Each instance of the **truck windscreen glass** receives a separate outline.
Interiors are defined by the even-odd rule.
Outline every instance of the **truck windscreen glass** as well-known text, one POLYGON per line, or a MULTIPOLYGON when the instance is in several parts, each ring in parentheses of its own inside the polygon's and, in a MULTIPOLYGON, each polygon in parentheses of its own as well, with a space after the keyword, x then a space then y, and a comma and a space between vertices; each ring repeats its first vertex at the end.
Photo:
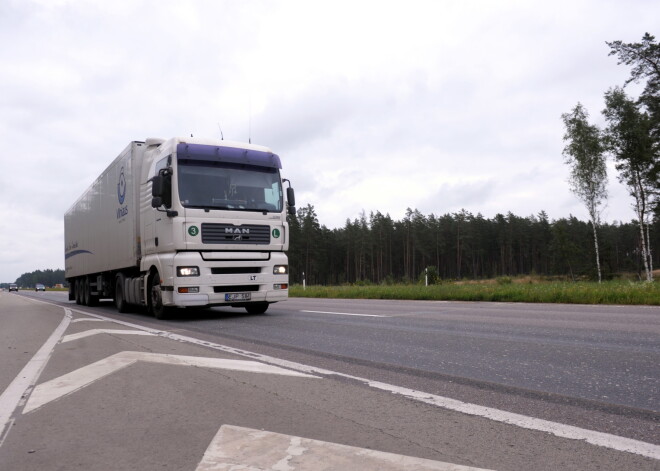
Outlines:
POLYGON ((189 208, 193 208, 272 212, 282 212, 283 202, 279 171, 277 168, 265 167, 201 160, 183 159, 178 162, 178 176, 179 195, 182 206, 189 208))

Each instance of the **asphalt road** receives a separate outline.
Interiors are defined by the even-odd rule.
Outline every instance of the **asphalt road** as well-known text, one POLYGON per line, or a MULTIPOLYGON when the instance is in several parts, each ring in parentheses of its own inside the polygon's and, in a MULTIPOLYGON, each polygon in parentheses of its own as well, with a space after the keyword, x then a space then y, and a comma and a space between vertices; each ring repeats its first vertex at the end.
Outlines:
POLYGON ((186 328, 221 336, 232 336, 307 351, 344 357, 347 361, 375 363, 432 374, 491 383, 660 412, 660 384, 658 376, 660 361, 660 308, 648 307, 592 306, 440 302, 411 302, 356 300, 315 300, 293 299, 285 303, 272 306, 267 315, 261 317, 243 316, 239 317, 198 319, 186 328), (384 317, 362 317, 353 314, 379 316, 384 317))
MULTIPOLYGON (((143 313, 117 314, 109 304, 80 310, 123 322, 193 338, 204 344, 222 345, 241 356, 261 356, 310 368, 335 381, 326 391, 334 391, 332 397, 310 390, 304 396, 309 402, 309 394, 322 396, 339 410, 343 401, 344 413, 363 424, 365 409, 348 407, 351 401, 379 404, 418 390, 430 396, 485 408, 656 445, 660 444, 658 425, 660 418, 660 307, 585 306, 438 302, 412 302, 292 299, 272 306, 264 316, 250 316, 237 309, 184 310, 175 320, 158 321, 143 313), (390 396, 356 387, 363 380, 385 384, 390 396)), ((526 430, 480 418, 477 425, 473 416, 438 408, 419 414, 421 406, 408 403, 384 406, 407 433, 390 433, 410 442, 379 446, 361 440, 371 448, 491 469, 609 469, 657 468, 657 460, 591 446, 589 453, 570 448, 581 442, 571 439, 568 448, 541 434, 547 441, 526 430), (437 443, 423 445, 424 452, 409 444, 422 442, 417 434, 432 435, 444 430, 447 435, 442 453, 428 453, 429 449, 439 450, 437 443), (504 426, 513 435, 501 434, 504 426), (524 444, 523 451, 510 443, 524 444), (448 416, 454 425, 447 429, 448 416), (419 430, 409 431, 415 422, 419 430), (501 446, 497 454, 491 448, 501 446)), ((25 293, 18 296, 47 300, 76 310, 63 293, 25 293)), ((7 368, 0 368, 0 379, 10 377, 22 363, 12 355, 7 368)), ((337 435, 357 433, 347 429, 340 433, 330 433, 329 441, 339 442, 337 435)), ((36 342, 19 323, 25 342, 36 342)), ((394 426, 391 420, 378 426, 381 432, 394 426)), ((306 431, 310 425, 298 417, 299 426, 306 431)), ((344 440, 351 444, 361 442, 357 439, 344 440)), ((4 451, 0 446, 0 468, 4 451)))

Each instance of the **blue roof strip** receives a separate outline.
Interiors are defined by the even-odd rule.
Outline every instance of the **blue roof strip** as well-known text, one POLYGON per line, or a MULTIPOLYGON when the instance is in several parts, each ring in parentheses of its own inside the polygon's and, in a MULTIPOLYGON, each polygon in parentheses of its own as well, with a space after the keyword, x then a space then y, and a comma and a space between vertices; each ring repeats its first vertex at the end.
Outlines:
POLYGON ((264 152, 259 150, 230 147, 208 145, 179 143, 177 146, 177 155, 179 159, 203 160, 208 161, 217 161, 242 164, 282 169, 279 156, 271 152, 264 152))

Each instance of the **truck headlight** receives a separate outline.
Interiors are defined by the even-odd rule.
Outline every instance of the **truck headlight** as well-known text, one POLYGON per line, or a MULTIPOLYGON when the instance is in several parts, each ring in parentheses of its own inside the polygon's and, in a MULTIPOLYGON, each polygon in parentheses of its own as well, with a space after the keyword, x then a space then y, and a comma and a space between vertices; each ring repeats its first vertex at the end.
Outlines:
POLYGON ((199 268, 195 266, 191 267, 177 267, 177 276, 182 277, 194 277, 199 276, 199 268))
POLYGON ((278 275, 288 274, 288 265, 275 265, 273 269, 273 274, 278 275))

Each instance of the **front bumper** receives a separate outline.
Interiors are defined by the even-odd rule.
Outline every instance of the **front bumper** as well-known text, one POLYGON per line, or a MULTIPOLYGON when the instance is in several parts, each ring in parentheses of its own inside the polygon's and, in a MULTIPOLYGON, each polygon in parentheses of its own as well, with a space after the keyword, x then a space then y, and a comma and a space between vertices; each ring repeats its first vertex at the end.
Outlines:
POLYGON ((261 302, 271 303, 286 300, 288 296, 288 274, 280 275, 273 274, 273 266, 278 265, 288 265, 288 259, 283 252, 260 253, 255 251, 254 259, 235 259, 236 254, 231 252, 226 254, 226 260, 221 253, 213 255, 213 260, 204 257, 198 252, 182 252, 175 255, 173 285, 172 290, 163 292, 164 305, 185 307, 196 306, 244 305, 248 303, 261 302), (195 267, 199 267, 199 276, 176 277, 176 267, 195 267), (226 300, 226 294, 249 293, 250 300, 226 300))

